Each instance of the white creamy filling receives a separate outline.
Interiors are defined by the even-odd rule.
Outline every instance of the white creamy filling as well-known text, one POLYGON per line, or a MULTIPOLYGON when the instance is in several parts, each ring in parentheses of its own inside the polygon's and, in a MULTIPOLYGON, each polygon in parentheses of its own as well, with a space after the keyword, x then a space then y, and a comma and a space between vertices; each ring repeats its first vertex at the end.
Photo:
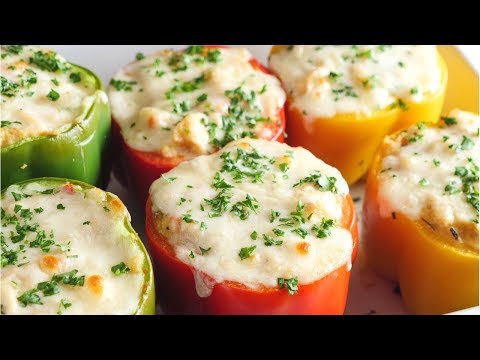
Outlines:
POLYGON ((109 200, 103 191, 94 188, 83 192, 79 187, 74 187, 76 192, 72 194, 61 187, 49 186, 33 183, 22 189, 15 185, 9 187, 2 202, 2 264, 0 285, 2 312, 6 314, 55 314, 59 312, 65 314, 134 314, 140 301, 144 279, 142 269, 145 259, 143 252, 132 243, 133 235, 127 232, 122 222, 126 215, 129 220, 129 214, 118 198, 114 196, 109 200), (73 270, 78 270, 77 277, 85 275, 84 286, 65 285, 62 281, 57 282, 59 292, 47 297, 42 290, 35 292, 43 305, 30 303, 23 307, 19 298, 28 291, 37 288, 41 282, 51 281, 55 275, 67 273, 73 270), (14 214, 19 221, 19 225, 37 226, 34 231, 27 231, 24 239, 17 242, 18 231, 15 224, 7 220, 14 214), (116 276, 110 269, 121 262, 125 263, 131 270, 116 276), (46 235, 41 243, 52 240, 53 244, 46 246, 35 245, 35 239, 42 239, 42 234, 46 235), (17 261, 11 261, 5 259, 9 251, 17 251, 17 261), (33 196, 15 200, 11 193, 28 194, 33 196), (53 194, 39 194, 38 191, 49 191, 54 188, 53 194), (71 305, 63 306, 62 302, 71 305))
POLYGON ((73 124, 76 119, 92 102, 92 95, 96 92, 89 79, 85 79, 85 73, 81 73, 69 66, 64 58, 50 50, 32 46, 25 46, 18 48, 12 48, 8 46, 2 46, 0 63, 2 87, 0 116, 2 123, 0 133, 3 147, 23 138, 56 134, 62 131, 62 127, 73 124), (34 59, 33 64, 29 59, 34 59))
POLYGON ((381 215, 385 217, 390 216, 392 212, 401 212, 414 219, 424 219, 436 229, 444 228, 449 236, 451 227, 460 235, 457 241, 465 243, 478 251, 478 212, 475 208, 473 197, 476 190, 477 206, 478 206, 478 171, 480 147, 479 138, 480 118, 472 114, 455 110, 443 121, 450 122, 449 126, 445 124, 435 127, 413 126, 393 139, 387 139, 390 149, 389 154, 382 160, 382 169, 379 179, 380 183, 381 215), (465 181, 473 187, 466 192, 462 190, 465 181), (470 194, 471 200, 467 201, 467 194, 470 194), (470 176, 473 181, 468 182, 470 176))
MULTIPOLYGON (((277 286, 278 278, 290 279, 296 277, 301 285, 313 282, 342 266, 350 263, 353 242, 350 232, 338 226, 330 227, 331 234, 323 238, 318 238, 312 227, 321 223, 323 219, 339 220, 342 216, 342 202, 349 190, 339 171, 316 158, 304 148, 292 148, 284 144, 259 140, 244 139, 231 143, 217 153, 207 156, 201 156, 180 165, 152 184, 150 191, 153 203, 153 210, 157 215, 157 230, 166 237, 180 260, 219 282, 226 280, 235 281, 252 288, 277 286), (236 182, 233 178, 235 172, 221 171, 225 163, 224 157, 229 153, 230 160, 235 160, 239 150, 251 154, 254 148, 264 158, 258 159, 246 156, 247 162, 256 161, 264 173, 253 183, 254 177, 247 177, 236 182), (231 196, 226 202, 226 211, 217 217, 211 217, 214 213, 213 205, 204 201, 213 199, 221 193, 222 187, 216 189, 211 186, 216 173, 234 188, 227 189, 224 195, 231 196), (311 175, 318 171, 325 177, 335 177, 337 192, 323 191, 313 181, 294 187, 299 181, 311 175), (245 208, 249 216, 243 220, 231 209, 238 203, 248 201, 247 193, 253 205, 258 205, 254 212, 251 208, 245 208), (291 212, 296 212, 300 201, 301 206, 300 215, 305 221, 304 225, 284 218, 292 218, 291 212), (257 246, 250 255, 242 259, 240 255, 241 249, 257 246), (283 241, 281 245, 266 246, 263 233, 272 241, 283 241), (304 237, 291 231, 305 229, 304 237), (277 215, 272 222, 272 209, 277 215), (255 241, 251 238, 255 231, 257 235, 255 241), (280 225, 294 222, 292 226, 280 225)), ((210 285, 205 285, 201 276, 197 273, 196 278, 200 296, 209 296, 210 285)), ((239 166, 243 172, 257 173, 253 166, 239 166)))
POLYGON ((360 113, 367 115, 397 102, 397 99, 419 102, 428 94, 434 93, 441 88, 441 71, 438 64, 438 54, 435 46, 417 45, 297 45, 286 47, 270 56, 270 67, 279 77, 293 101, 292 105, 299 109, 308 118, 322 117, 330 118, 338 114, 360 113))
POLYGON ((166 157, 192 158, 197 155, 210 153, 222 146, 229 133, 237 138, 243 136, 270 138, 274 135, 270 130, 279 120, 279 112, 285 101, 285 94, 278 80, 273 76, 253 68, 249 62, 252 58, 248 50, 240 48, 230 49, 205 49, 201 53, 189 55, 182 52, 160 51, 128 65, 117 73, 111 83, 109 93, 113 117, 121 127, 123 137, 129 146, 142 151, 158 152, 166 157), (244 113, 240 119, 231 111, 234 107, 244 113), (227 116, 234 120, 232 131, 228 130, 227 116), (249 122, 243 120, 244 114, 254 120, 249 122), (184 62, 175 60, 185 58, 185 68, 181 66, 184 62), (238 88, 242 94, 231 93, 238 88), (237 105, 235 97, 240 99, 237 105))

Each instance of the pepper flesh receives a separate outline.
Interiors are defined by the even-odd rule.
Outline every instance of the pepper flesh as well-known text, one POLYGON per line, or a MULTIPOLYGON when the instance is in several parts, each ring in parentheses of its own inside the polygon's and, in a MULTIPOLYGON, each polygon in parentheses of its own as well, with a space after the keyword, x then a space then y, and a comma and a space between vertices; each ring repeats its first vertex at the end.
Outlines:
POLYGON ((74 179, 103 187, 107 185, 110 171, 108 145, 111 123, 110 110, 107 98, 100 80, 97 76, 88 70, 72 64, 75 69, 94 81, 96 90, 93 103, 89 108, 84 110, 82 121, 73 125, 67 130, 55 136, 45 136, 24 139, 9 146, 1 149, 1 183, 2 189, 12 184, 34 178, 49 176, 74 179))
MULTIPOLYGON (((136 231, 132 227, 129 216, 127 215, 121 220, 128 233, 133 234, 132 238, 134 245, 140 249, 144 255, 145 260, 142 266, 142 270, 145 278, 137 309, 132 315, 155 315, 155 291, 154 276, 151 262, 147 251, 136 231)), ((18 183, 17 185, 21 187, 33 183, 39 183, 43 185, 59 186, 71 184, 79 186, 84 190, 91 189, 95 186, 80 181, 61 178, 44 177, 42 178, 32 179, 18 183)), ((1 199, 5 198, 7 187, 1 191, 1 199)), ((109 196, 107 192, 107 198, 109 196)))
MULTIPOLYGON (((322 314, 343 314, 346 303, 350 273, 350 266, 346 264, 313 283, 298 286, 298 292, 294 295, 289 295, 285 289, 269 288, 251 289, 242 284, 230 281, 225 281, 214 285, 212 292, 208 297, 200 297, 197 293, 195 275, 211 281, 210 276, 198 272, 193 268, 176 258, 174 251, 167 239, 156 230, 155 225, 151 199, 149 198, 146 205, 146 234, 156 269, 157 282, 162 285, 160 302, 164 311, 171 314, 322 314)), ((352 254, 352 263, 355 259, 358 247, 358 235, 357 224, 353 202, 348 194, 343 203, 343 216, 339 224, 350 232, 354 242, 352 254)))
MULTIPOLYGON (((399 107, 377 111, 370 115, 354 114, 338 114, 330 118, 319 117, 312 119, 307 118, 298 108, 292 106, 294 100, 290 97, 287 98, 286 112, 287 124, 286 131, 288 135, 286 142, 292 146, 302 146, 309 150, 316 156, 339 170, 349 185, 353 184, 367 172, 375 152, 382 141, 385 135, 410 126, 420 121, 429 122, 437 122, 443 105, 448 76, 446 64, 440 55, 438 55, 439 66, 441 73, 441 87, 436 93, 426 95, 423 101, 417 103, 409 101, 403 101, 408 108, 405 112, 399 107)), ((276 45, 271 49, 271 54, 280 51, 285 45, 276 45)))
POLYGON ((422 221, 413 219, 398 211, 390 216, 382 217, 380 211, 383 202, 379 190, 379 177, 383 158, 387 154, 386 148, 382 146, 375 157, 368 175, 363 211, 363 234, 368 261, 377 272, 389 279, 399 282, 403 300, 409 311, 419 314, 442 314, 478 305, 479 301, 479 261, 478 254, 468 249, 453 245, 422 221))

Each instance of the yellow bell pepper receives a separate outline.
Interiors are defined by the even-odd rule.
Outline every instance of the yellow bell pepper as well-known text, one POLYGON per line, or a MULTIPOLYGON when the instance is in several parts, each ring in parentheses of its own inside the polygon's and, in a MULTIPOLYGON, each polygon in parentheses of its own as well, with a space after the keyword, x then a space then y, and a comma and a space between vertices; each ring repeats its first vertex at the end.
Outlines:
MULTIPOLYGON (((293 146, 302 146, 327 163, 339 169, 346 181, 351 185, 361 178, 367 171, 376 150, 385 136, 399 129, 407 127, 420 121, 437 123, 443 104, 448 75, 447 66, 440 54, 438 54, 438 65, 441 70, 441 87, 437 92, 426 96, 423 101, 418 103, 405 101, 408 110, 404 110, 399 107, 381 110, 367 116, 360 114, 338 114, 331 118, 324 118, 306 119, 300 109, 291 106, 292 98, 287 99, 286 114, 287 122, 286 131, 288 135, 286 142, 293 146)), ((274 45, 269 55, 280 51, 287 46, 284 45, 274 45)))
POLYGON ((399 283, 403 300, 409 311, 419 314, 442 314, 478 305, 479 301, 479 253, 461 244, 453 244, 449 239, 430 228, 428 224, 420 220, 415 220, 398 211, 387 217, 382 217, 380 211, 383 201, 379 192, 379 178, 383 159, 388 153, 385 143, 378 150, 373 160, 368 176, 363 211, 363 235, 365 251, 370 265, 380 274, 399 283))

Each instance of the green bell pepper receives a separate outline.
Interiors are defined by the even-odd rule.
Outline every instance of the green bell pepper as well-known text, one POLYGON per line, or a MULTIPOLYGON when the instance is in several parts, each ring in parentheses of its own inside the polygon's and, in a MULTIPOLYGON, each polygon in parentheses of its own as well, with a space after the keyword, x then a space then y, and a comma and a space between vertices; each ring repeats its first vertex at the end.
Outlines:
POLYGON ((96 90, 92 97, 92 101, 84 107, 79 122, 67 125, 60 134, 52 136, 41 136, 33 138, 25 138, 1 149, 1 187, 4 188, 14 183, 38 177, 49 176, 59 177, 79 180, 102 187, 107 186, 110 170, 110 154, 107 152, 111 126, 110 108, 101 80, 92 72, 80 66, 70 64, 75 71, 80 72, 84 80, 92 83, 96 90))
MULTIPOLYGON (((144 256, 145 260, 142 266, 142 270, 144 277, 142 292, 136 309, 133 315, 155 315, 155 290, 153 269, 149 255, 145 247, 137 233, 131 226, 130 217, 127 211, 123 219, 124 230, 131 235, 128 239, 132 241, 135 246, 140 249, 144 256)), ((82 190, 86 190, 94 188, 94 186, 78 181, 59 178, 44 177, 25 181, 15 184, 16 191, 22 190, 32 183, 36 183, 56 189, 69 184, 80 186, 82 190)), ((9 253, 4 246, 8 246, 5 240, 9 236, 2 231, 2 266, 16 266, 12 264, 4 265, 4 254, 9 253)), ((6 187, 1 192, 2 203, 6 196, 11 196, 11 187, 6 187)), ((118 197, 106 191, 106 201, 110 202, 118 197)), ((2 227, 8 214, 2 207, 2 227)), ((58 226, 63 226, 63 224, 58 224, 58 226)), ((124 295, 129 297, 129 294, 124 295)))

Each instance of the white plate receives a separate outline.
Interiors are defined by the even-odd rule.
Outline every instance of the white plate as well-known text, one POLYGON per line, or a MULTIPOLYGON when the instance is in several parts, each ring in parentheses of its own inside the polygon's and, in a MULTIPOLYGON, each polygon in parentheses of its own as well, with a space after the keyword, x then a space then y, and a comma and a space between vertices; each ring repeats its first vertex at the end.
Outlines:
MULTIPOLYGON (((348 300, 345 314, 407 314, 399 294, 394 291, 396 284, 385 280, 376 275, 365 262, 361 247, 356 262, 352 270, 348 300)), ((93 71, 100 76, 106 86, 111 78, 119 68, 134 60, 136 52, 150 53, 162 48, 182 48, 187 45, 168 46, 164 45, 44 45, 48 47, 54 49, 66 57, 69 61, 83 66, 93 71)), ((129 209, 132 216, 132 224, 142 238, 145 238, 144 231, 144 221, 139 215, 135 208, 132 199, 129 199, 128 192, 112 177, 108 190, 119 196, 125 203, 129 209)), ((476 70, 480 72, 480 46, 476 45, 469 46, 459 46, 476 70)), ((248 47, 256 58, 265 63, 271 45, 232 45, 242 47, 248 47)), ((351 188, 352 197, 360 197, 363 201, 364 184, 360 182, 351 188)), ((480 308, 476 307, 460 311, 454 314, 480 314, 480 308)), ((362 201, 357 201, 356 205, 358 218, 361 219, 361 207, 362 201)))

